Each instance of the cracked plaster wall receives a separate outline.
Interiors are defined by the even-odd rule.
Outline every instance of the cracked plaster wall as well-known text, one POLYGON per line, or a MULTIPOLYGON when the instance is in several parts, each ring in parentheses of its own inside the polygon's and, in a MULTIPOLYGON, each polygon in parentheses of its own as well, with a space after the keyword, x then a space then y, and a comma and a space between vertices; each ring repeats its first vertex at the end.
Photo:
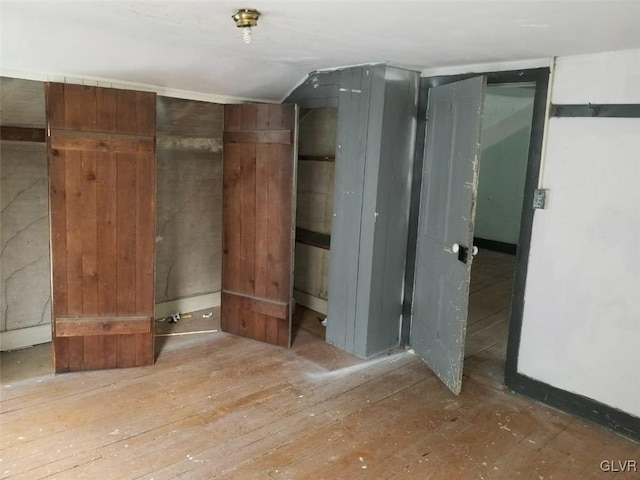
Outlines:
POLYGON ((157 97, 157 148, 158 170, 156 225, 156 276, 155 280, 156 304, 187 297, 216 292, 221 289, 222 174, 222 153, 223 105, 164 97, 157 97))
POLYGON ((42 143, 34 143, 4 141, 0 143, 1 201, 0 234, 1 251, 0 256, 0 331, 12 330, 50 323, 50 275, 46 145, 42 143))

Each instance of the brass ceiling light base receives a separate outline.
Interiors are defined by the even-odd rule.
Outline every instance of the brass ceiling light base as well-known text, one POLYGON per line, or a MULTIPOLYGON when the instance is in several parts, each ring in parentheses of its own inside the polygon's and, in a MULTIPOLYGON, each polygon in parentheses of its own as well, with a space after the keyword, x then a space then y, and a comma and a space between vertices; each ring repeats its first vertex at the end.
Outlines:
POLYGON ((243 29, 243 38, 246 44, 251 43, 252 37, 252 27, 256 27, 260 14, 257 10, 253 9, 240 9, 232 17, 235 22, 237 27, 243 29))

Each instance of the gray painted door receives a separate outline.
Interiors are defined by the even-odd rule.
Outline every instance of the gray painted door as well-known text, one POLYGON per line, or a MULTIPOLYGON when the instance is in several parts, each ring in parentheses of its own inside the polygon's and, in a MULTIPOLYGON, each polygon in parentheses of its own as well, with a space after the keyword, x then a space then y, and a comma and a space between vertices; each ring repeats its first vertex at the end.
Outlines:
POLYGON ((483 76, 433 88, 429 92, 428 118, 419 220, 411 334, 411 345, 415 351, 446 385, 457 395, 461 389, 472 252, 473 232, 477 189, 480 133, 486 81, 483 76))

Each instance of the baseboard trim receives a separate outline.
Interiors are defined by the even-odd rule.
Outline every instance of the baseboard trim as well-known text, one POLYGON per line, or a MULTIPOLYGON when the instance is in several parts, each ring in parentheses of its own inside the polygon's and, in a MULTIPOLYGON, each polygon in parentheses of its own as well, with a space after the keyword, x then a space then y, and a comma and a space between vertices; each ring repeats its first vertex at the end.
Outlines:
POLYGON ((7 351, 30 347, 39 344, 51 342, 52 337, 51 324, 46 324, 1 332, 0 333, 0 351, 7 351))
POLYGON ((294 290, 294 296, 296 303, 306 307, 314 311, 327 315, 327 304, 328 306, 327 300, 325 300, 297 290, 294 290))
POLYGON ((517 252, 517 245, 515 244, 508 243, 476 237, 474 237, 474 245, 480 249, 484 249, 506 253, 515 255, 517 252))
MULTIPOLYGON (((48 322, 47 324, 7 331, 0 332, 0 351, 4 351, 13 350, 30 347, 39 344, 51 342, 52 336, 51 326, 48 322)), ((187 312, 219 307, 221 302, 221 292, 215 292, 207 294, 184 298, 158 304, 155 305, 154 314, 154 319, 164 318, 173 313, 182 312, 187 312)))
POLYGON ((154 318, 158 319, 167 317, 174 313, 182 312, 183 313, 218 307, 221 305, 221 291, 212 293, 184 298, 158 304, 155 305, 154 318))
POLYGON ((513 391, 570 414, 589 420, 606 427, 640 444, 640 418, 584 396, 566 391, 518 373, 511 373, 506 376, 506 384, 513 391))

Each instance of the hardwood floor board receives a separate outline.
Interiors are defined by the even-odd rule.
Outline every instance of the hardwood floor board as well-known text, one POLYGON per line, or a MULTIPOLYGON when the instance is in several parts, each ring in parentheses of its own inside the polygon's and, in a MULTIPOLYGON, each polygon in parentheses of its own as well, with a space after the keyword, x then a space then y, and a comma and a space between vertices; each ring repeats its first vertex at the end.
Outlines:
MULTIPOLYGON (((123 408, 144 398, 149 399, 150 392, 160 395, 167 395, 173 389, 180 387, 183 383, 188 387, 190 383, 196 382, 191 376, 183 374, 186 370, 197 366, 197 362, 209 362, 203 355, 189 367, 186 361, 172 371, 171 376, 165 376, 160 383, 151 374, 153 370, 149 367, 126 371, 137 375, 122 379, 115 371, 105 372, 86 372, 70 374, 68 376, 84 377, 77 391, 67 392, 66 405, 69 411, 77 411, 76 407, 90 401, 99 400, 101 396, 105 395, 109 396, 109 391, 118 386, 118 399, 128 402, 123 408), (87 383, 94 384, 93 388, 86 390, 82 388, 87 383), (158 385, 164 386, 164 390, 157 390, 158 385)), ((59 411, 59 405, 52 399, 34 406, 29 406, 7 412, 2 416, 0 421, 3 428, 11 428, 12 422, 19 422, 22 417, 21 410, 28 407, 32 419, 38 420, 40 425, 55 418, 54 411, 59 411)), ((260 355, 260 351, 249 344, 247 350, 247 355, 260 355)), ((220 364, 221 369, 227 364, 227 359, 223 359, 220 364)), ((58 376, 52 378, 56 384, 62 377, 58 376)), ((19 425, 23 437, 26 433, 23 427, 19 425)), ((218 372, 214 375, 221 376, 223 372, 218 372)), ((52 397, 48 395, 39 395, 45 397, 52 397)), ((110 397, 112 401, 117 400, 110 397)))
POLYGON ((503 319, 497 322, 496 322, 482 330, 473 333, 467 336, 465 344, 465 358, 468 358, 481 352, 502 342, 507 338, 508 334, 509 323, 507 319, 503 319))
MULTIPOLYGON (((417 395, 426 389, 444 393, 444 389, 435 378, 431 377, 411 386, 371 406, 356 412, 340 422, 343 427, 347 427, 348 434, 318 450, 314 451, 303 457, 299 457, 285 469, 280 468, 278 475, 271 475, 277 478, 298 478, 301 471, 313 478, 350 478, 361 474, 361 470, 372 468, 387 462, 388 458, 393 452, 394 443, 405 445, 411 442, 410 436, 413 426, 403 411, 404 407, 420 410, 421 398, 417 395), (366 420, 374 417, 375 421, 366 420)), ((440 412, 434 412, 433 418, 429 419, 430 428, 425 428, 420 431, 420 436, 424 437, 429 432, 449 427, 450 423, 447 418, 443 418, 440 412)))
MULTIPOLYGON (((401 392, 409 391, 414 386, 410 386, 379 401, 369 402, 348 414, 337 418, 327 426, 314 432, 309 441, 319 448, 308 448, 307 442, 302 443, 293 441, 281 446, 270 454, 254 460, 235 472, 238 478, 243 478, 246 472, 257 469, 267 471, 273 476, 278 472, 286 478, 288 469, 295 471, 300 463, 305 463, 313 464, 318 453, 325 455, 329 449, 336 450, 335 459, 345 450, 343 443, 352 448, 354 441, 356 448, 359 437, 364 436, 368 442, 375 440, 381 431, 385 437, 388 432, 387 427, 396 421, 399 415, 398 402, 402 396, 401 392), (377 419, 372 422, 367 420, 371 418, 377 419)), ((307 468, 302 468, 306 473, 311 471, 307 468)), ((372 457, 361 452, 361 456, 372 457)), ((342 413, 346 413, 343 408, 342 413)))
POLYGON ((601 459, 603 452, 609 441, 613 441, 609 432, 603 429, 587 423, 576 418, 563 430, 543 447, 542 451, 546 453, 552 452, 565 455, 568 457, 580 460, 587 459, 601 459))
POLYGON ((467 338, 484 330, 500 322, 509 321, 509 309, 503 309, 495 313, 467 325, 467 338))
MULTIPOLYGON (((42 352, 33 356, 33 364, 26 353, 1 354, 12 363, 10 371, 1 373, 0 476, 11 479, 75 478, 154 479, 342 479, 475 479, 638 478, 621 472, 604 474, 596 469, 603 458, 639 457, 640 446, 613 433, 509 392, 503 383, 506 340, 503 327, 508 309, 508 268, 514 257, 496 255, 494 265, 486 254, 486 270, 474 278, 483 282, 469 305, 476 322, 469 325, 470 347, 475 353, 466 359, 462 394, 454 397, 417 357, 401 350, 364 362, 324 343, 324 330, 315 313, 301 307, 296 310, 293 348, 285 349, 221 333, 162 338, 157 345, 159 353, 154 367, 51 375, 42 352)), ((194 330, 197 321, 171 326, 194 330)))
MULTIPOLYGON (((314 419, 320 418, 320 415, 311 416, 305 409, 292 417, 290 411, 279 412, 277 408, 268 410, 274 415, 275 422, 267 423, 271 420, 266 419, 267 425, 256 432, 258 437, 265 435, 266 440, 273 440, 273 428, 276 428, 276 432, 283 427, 275 423, 278 419, 285 418, 293 420, 296 427, 307 422, 309 418, 314 419)), ((231 450, 217 456, 223 459, 229 458, 229 453, 238 452, 246 452, 247 446, 254 447, 256 443, 255 439, 256 435, 252 434, 251 438, 239 437, 237 445, 226 445, 231 450)), ((225 421, 229 426, 229 432, 231 436, 236 432, 238 423, 237 416, 243 417, 248 416, 245 411, 237 411, 235 416, 230 414, 225 421)), ((319 392, 329 396, 333 394, 331 389, 321 384, 313 392, 319 392)), ((181 468, 172 466, 166 478, 170 478, 178 473, 181 468)), ((302 397, 306 402, 313 397, 312 392, 309 392, 302 397)), ((309 407, 309 403, 306 403, 296 407, 298 410, 309 407)), ((221 431, 224 426, 217 422, 217 431, 221 431)), ((258 409, 259 416, 264 417, 264 410, 258 409)), ((362 382, 368 381, 369 376, 362 376, 362 382)), ((327 399, 320 397, 317 401, 323 403, 327 399)), ((282 404, 284 406, 288 405, 284 402, 277 402, 276 405, 282 404)), ((187 470, 190 466, 188 465, 183 467, 187 470)), ((157 474, 153 474, 158 478, 164 478, 163 476, 158 477, 157 474)), ((348 402, 349 398, 340 401, 348 402)), ((400 364, 393 368, 401 368, 400 364)), ((340 383, 333 380, 333 384, 340 383)), ((163 474, 168 472, 162 472, 163 474)))
MULTIPOLYGON (((58 375, 52 374, 52 368, 48 367, 42 371, 38 371, 39 375, 32 376, 31 371, 23 372, 23 379, 5 383, 3 379, 1 412, 5 412, 18 408, 30 408, 35 405, 56 401, 60 398, 64 398, 72 394, 77 394, 116 383, 126 382, 149 374, 152 370, 141 368, 111 370, 104 373, 97 371, 89 371, 81 373, 73 373, 58 375), (42 384, 45 379, 47 383, 48 395, 41 395, 42 384)), ((190 352, 180 351, 172 359, 179 364, 185 364, 191 359, 190 352)), ((234 337, 218 335, 207 341, 212 344, 223 338, 230 344, 235 344, 239 340, 234 337)), ((202 343, 203 337, 191 339, 192 343, 202 343)), ((179 345, 184 346, 188 343, 180 337, 179 345)), ((162 355, 158 357, 157 363, 163 360, 162 355)), ((6 357, 3 352, 3 364, 6 357)), ((52 347, 48 343, 48 350, 52 347)), ((10 352, 11 355, 19 352, 10 352)))
MULTIPOLYGON (((271 412, 275 417, 266 420, 270 423, 266 430, 272 430, 264 439, 268 445, 263 442, 249 446, 233 444, 226 445, 224 452, 209 451, 201 453, 207 458, 213 457, 229 460, 231 466, 252 460, 257 456, 251 454, 252 447, 259 453, 275 450, 282 447, 283 439, 293 438, 301 425, 311 422, 316 426, 311 431, 318 434, 323 440, 326 436, 335 435, 335 421, 346 416, 351 412, 356 411, 384 396, 388 396, 406 385, 408 378, 410 382, 419 381, 430 374, 424 367, 414 360, 415 369, 409 371, 406 364, 403 369, 398 365, 389 372, 372 377, 360 376, 361 386, 349 388, 335 397, 319 398, 314 403, 300 402, 296 412, 271 412), (279 418, 290 418, 293 422, 284 430, 277 423, 279 418), (326 425, 317 423, 318 418, 326 420, 326 425), (368 396, 363 397, 362 391, 368 392, 368 396)), ((295 444, 298 448, 314 448, 315 443, 308 438, 305 428, 304 440, 295 444)), ((227 419, 229 433, 232 433, 238 422, 233 416, 227 419)), ((170 475, 166 476, 154 474, 154 478, 169 478, 176 473, 176 466, 172 466, 170 475)), ((318 385, 314 390, 321 394, 326 390, 318 385)), ((217 473, 225 473, 224 460, 217 473)), ((198 476, 202 468, 193 470, 192 474, 198 476)), ((225 426, 218 425, 218 431, 224 430, 225 426)), ((255 442, 255 431, 250 437, 255 442)), ((295 457, 302 455, 298 450, 295 457)), ((303 399, 312 397, 305 394, 303 399)), ((263 412, 259 417, 266 417, 263 412)), ((240 438, 241 442, 248 439, 240 438)), ((243 412, 237 412, 238 416, 243 412)))
POLYGON ((498 343, 465 359, 464 370, 464 376, 478 382, 489 385, 498 390, 505 391, 507 389, 504 383, 504 374, 506 353, 507 339, 500 339, 498 343))
MULTIPOLYGON (((208 406, 227 403, 234 400, 233 395, 229 395, 230 390, 238 395, 237 380, 250 371, 269 372, 278 360, 262 360, 262 365, 257 366, 245 363, 240 367, 236 364, 242 360, 236 357, 235 361, 226 359, 221 361, 216 371, 206 374, 205 378, 185 374, 179 368, 176 377, 167 377, 139 387, 124 384, 115 395, 84 396, 71 405, 65 405, 63 411, 47 411, 46 415, 54 417, 52 431, 41 429, 38 439, 61 447, 54 452, 37 450, 27 450, 27 457, 22 458, 9 448, 4 454, 28 466, 33 456, 37 455, 39 461, 46 461, 50 456, 62 457, 68 452, 78 453, 78 448, 86 450, 99 448, 117 441, 124 441, 150 431, 157 427, 179 421, 197 413, 208 406), (163 403, 171 408, 167 414, 159 416, 153 411, 141 410, 145 403, 163 403), (74 443, 66 444, 60 441, 68 437, 68 428, 76 429, 77 433, 74 443), (110 410, 109 423, 104 422, 104 410, 110 410), (81 408, 86 404, 98 406, 102 408, 92 409, 81 408), (132 419, 130 411, 142 411, 132 419), (68 411, 75 412, 75 415, 67 415, 68 411), (215 393, 211 391, 213 386, 217 387, 215 393), (189 393, 180 395, 180 391, 189 393), (80 440, 82 447, 77 446, 80 440)), ((256 387, 262 379, 258 378, 255 383, 247 385, 248 389, 256 387)), ((253 354, 265 357, 258 347, 253 354)), ((197 362, 192 362, 191 367, 198 367, 197 362)), ((19 435, 27 438, 25 431, 19 435)), ((18 468, 18 464, 14 464, 14 471, 18 468)), ((37 426, 42 423, 33 423, 37 426)))

